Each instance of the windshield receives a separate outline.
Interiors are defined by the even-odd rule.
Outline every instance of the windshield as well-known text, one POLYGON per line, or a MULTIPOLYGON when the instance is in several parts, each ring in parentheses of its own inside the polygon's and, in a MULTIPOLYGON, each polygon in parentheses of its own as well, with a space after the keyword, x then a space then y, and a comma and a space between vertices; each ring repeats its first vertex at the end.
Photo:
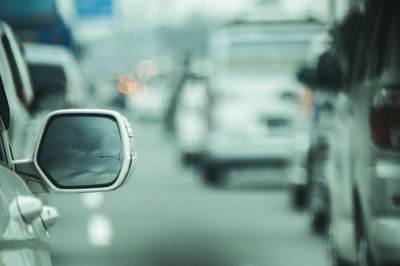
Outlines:
POLYGON ((237 74, 241 73, 245 75, 273 75, 277 72, 285 72, 289 74, 293 73, 296 68, 305 60, 304 56, 307 51, 309 43, 308 41, 281 41, 246 42, 235 42, 230 45, 226 65, 226 72, 230 74, 237 74))

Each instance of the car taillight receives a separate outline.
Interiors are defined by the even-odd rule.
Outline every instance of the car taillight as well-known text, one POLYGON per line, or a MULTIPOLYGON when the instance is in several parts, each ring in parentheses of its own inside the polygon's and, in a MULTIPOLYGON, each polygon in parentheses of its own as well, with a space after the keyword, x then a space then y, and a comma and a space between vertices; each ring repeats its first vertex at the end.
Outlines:
POLYGON ((393 89, 383 88, 377 92, 374 98, 373 105, 370 111, 370 128, 371 138, 375 145, 382 148, 396 149, 400 149, 400 89, 393 89))
POLYGON ((398 195, 396 195, 392 197, 392 201, 393 203, 396 207, 400 207, 400 196, 398 195))

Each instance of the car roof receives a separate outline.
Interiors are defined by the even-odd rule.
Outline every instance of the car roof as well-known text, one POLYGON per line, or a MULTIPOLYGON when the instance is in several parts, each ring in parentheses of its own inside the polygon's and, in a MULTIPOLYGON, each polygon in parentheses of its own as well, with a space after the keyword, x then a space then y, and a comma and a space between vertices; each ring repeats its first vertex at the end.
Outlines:
POLYGON ((326 32, 326 26, 312 22, 295 23, 291 21, 286 22, 282 21, 281 22, 267 23, 237 23, 226 25, 216 30, 212 35, 212 40, 215 41, 231 42, 242 41, 262 41, 285 40, 289 41, 302 40, 310 40, 314 35, 326 32))
POLYGON ((68 80, 73 80, 80 83, 82 87, 83 85, 82 77, 80 72, 80 68, 72 52, 68 49, 62 46, 58 45, 38 44, 28 43, 24 43, 23 48, 25 59, 29 65, 33 64, 54 65, 61 66, 64 70, 68 80))
POLYGON ((66 48, 62 46, 58 45, 39 44, 27 43, 23 43, 23 50, 26 61, 30 63, 37 63, 60 64, 64 65, 69 64, 72 59, 73 61, 73 56, 71 52, 66 48))

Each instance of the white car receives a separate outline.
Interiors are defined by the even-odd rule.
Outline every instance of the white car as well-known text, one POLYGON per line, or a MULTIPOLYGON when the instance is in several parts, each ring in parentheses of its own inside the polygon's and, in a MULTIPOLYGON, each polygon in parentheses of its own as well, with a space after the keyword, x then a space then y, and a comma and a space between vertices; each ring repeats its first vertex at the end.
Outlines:
POLYGON ((213 61, 213 72, 210 78, 210 99, 209 110, 210 126, 208 130, 208 142, 205 153, 204 178, 208 183, 216 184, 221 182, 224 172, 232 168, 258 166, 270 166, 271 162, 280 165, 292 164, 294 151, 294 126, 293 122, 296 111, 296 102, 299 84, 295 80, 295 72, 300 63, 304 60, 311 36, 320 30, 320 26, 307 23, 301 24, 294 24, 290 23, 276 23, 257 25, 243 25, 227 27, 217 32, 213 37, 210 44, 210 55, 213 61))
POLYGON ((297 73, 299 82, 303 84, 298 103, 298 111, 296 117, 296 141, 295 158, 290 176, 289 177, 290 190, 293 201, 294 207, 299 208, 304 208, 310 203, 310 187, 313 163, 311 159, 312 153, 311 151, 315 133, 315 105, 319 99, 318 84, 316 70, 319 58, 324 52, 328 50, 330 44, 331 38, 327 32, 323 32, 313 36, 307 52, 307 59, 304 66, 301 67, 297 73))
POLYGON ((61 108, 75 108, 84 107, 86 103, 86 96, 87 92, 81 70, 75 57, 70 50, 62 46, 57 45, 37 44, 25 43, 23 46, 23 51, 31 76, 35 97, 34 108, 41 110, 53 110, 61 108))

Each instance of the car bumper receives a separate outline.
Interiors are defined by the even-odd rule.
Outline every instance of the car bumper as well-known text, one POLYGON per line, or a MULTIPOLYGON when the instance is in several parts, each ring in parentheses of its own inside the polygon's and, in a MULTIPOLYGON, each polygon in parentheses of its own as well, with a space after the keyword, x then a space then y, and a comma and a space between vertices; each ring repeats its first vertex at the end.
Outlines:
POLYGON ((293 158, 293 142, 288 138, 264 139, 266 138, 227 138, 215 137, 209 140, 207 152, 208 157, 215 161, 228 162, 232 161, 237 162, 244 161, 242 162, 273 161, 291 161, 293 158))
POLYGON ((340 220, 334 223, 333 233, 334 243, 334 247, 337 251, 340 258, 344 260, 353 264, 357 262, 357 249, 355 235, 355 229, 352 217, 348 217, 340 220))

